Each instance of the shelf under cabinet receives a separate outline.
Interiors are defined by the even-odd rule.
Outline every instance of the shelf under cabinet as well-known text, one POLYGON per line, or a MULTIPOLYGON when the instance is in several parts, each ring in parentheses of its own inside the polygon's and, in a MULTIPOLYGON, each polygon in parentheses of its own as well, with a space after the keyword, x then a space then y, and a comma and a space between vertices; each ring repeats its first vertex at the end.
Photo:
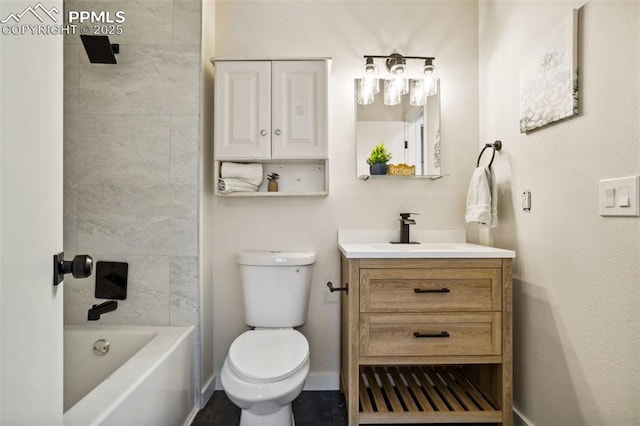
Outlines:
POLYGON ((488 397, 467 377, 459 366, 408 366, 360 366, 359 371, 359 420, 361 424, 390 423, 439 423, 443 422, 474 423, 502 423, 502 412, 494 401, 488 397))
POLYGON ((234 198, 269 197, 325 197, 329 195, 328 168, 328 159, 286 159, 276 160, 272 159, 262 160, 232 159, 234 160, 218 160, 214 161, 215 196, 234 198), (226 161, 240 163, 261 163, 263 167, 263 181, 257 192, 241 192, 223 193, 218 190, 217 182, 220 175, 221 164, 226 161), (281 189, 277 192, 267 192, 267 175, 272 172, 277 172, 280 176, 279 185, 281 189))

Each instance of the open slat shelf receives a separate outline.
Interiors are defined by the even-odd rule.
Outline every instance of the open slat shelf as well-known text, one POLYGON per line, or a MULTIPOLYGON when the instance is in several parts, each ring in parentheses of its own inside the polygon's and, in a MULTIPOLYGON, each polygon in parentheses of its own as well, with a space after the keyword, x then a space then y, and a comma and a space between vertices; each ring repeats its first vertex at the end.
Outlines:
POLYGON ((459 366, 361 366, 359 371, 360 381, 360 423, 367 424, 400 422, 405 423, 447 423, 451 422, 464 423, 493 423, 502 421, 502 412, 493 401, 483 394, 463 372, 459 366))

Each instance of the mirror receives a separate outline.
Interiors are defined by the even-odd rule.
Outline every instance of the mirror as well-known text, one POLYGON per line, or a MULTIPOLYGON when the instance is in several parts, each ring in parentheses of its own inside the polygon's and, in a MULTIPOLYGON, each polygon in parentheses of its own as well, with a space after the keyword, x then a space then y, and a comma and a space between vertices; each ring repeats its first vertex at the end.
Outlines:
MULTIPOLYGON (((410 175, 392 173, 411 173, 410 168, 403 168, 389 167, 387 174, 379 177, 387 177, 436 178, 441 177, 440 156, 441 149, 440 130, 440 87, 436 95, 428 96, 424 106, 410 106, 409 95, 403 95, 400 105, 391 106, 385 105, 383 101, 383 90, 376 94, 374 102, 368 105, 361 105, 356 102, 356 144, 357 176, 366 180, 371 176, 367 159, 376 145, 384 143, 387 150, 391 155, 391 159, 388 164, 393 166, 403 163, 410 167, 415 166, 414 173, 410 175)), ((355 85, 357 101, 357 79, 355 85)))

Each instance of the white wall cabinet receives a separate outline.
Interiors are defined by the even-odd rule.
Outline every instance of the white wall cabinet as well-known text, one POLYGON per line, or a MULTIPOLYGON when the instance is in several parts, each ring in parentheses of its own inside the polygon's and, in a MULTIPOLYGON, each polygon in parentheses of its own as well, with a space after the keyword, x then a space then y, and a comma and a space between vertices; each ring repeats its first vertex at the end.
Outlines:
POLYGON ((284 185, 283 193, 266 193, 261 186, 259 193, 235 193, 226 195, 239 196, 328 195, 327 159, 328 155, 327 115, 328 105, 327 89, 328 63, 327 59, 309 60, 214 60, 215 72, 214 158, 217 171, 222 161, 249 162, 262 162, 265 167, 265 175, 276 165, 284 184, 293 177, 294 185, 284 185), (288 175, 289 163, 296 176, 288 175))
POLYGON ((327 155, 327 64, 325 60, 311 61, 215 61, 215 148, 214 155, 216 160, 305 159, 325 159, 327 155))

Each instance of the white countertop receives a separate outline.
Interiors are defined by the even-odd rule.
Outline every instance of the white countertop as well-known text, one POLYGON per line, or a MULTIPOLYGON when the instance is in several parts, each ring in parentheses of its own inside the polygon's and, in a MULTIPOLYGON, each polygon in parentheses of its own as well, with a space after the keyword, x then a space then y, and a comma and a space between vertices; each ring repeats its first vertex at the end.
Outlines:
POLYGON ((338 245, 341 252, 346 258, 515 258, 515 252, 513 251, 473 244, 464 242, 464 231, 457 230, 429 231, 417 230, 412 233, 412 241, 419 241, 419 244, 391 244, 390 241, 397 240, 398 230, 339 230, 338 245))

